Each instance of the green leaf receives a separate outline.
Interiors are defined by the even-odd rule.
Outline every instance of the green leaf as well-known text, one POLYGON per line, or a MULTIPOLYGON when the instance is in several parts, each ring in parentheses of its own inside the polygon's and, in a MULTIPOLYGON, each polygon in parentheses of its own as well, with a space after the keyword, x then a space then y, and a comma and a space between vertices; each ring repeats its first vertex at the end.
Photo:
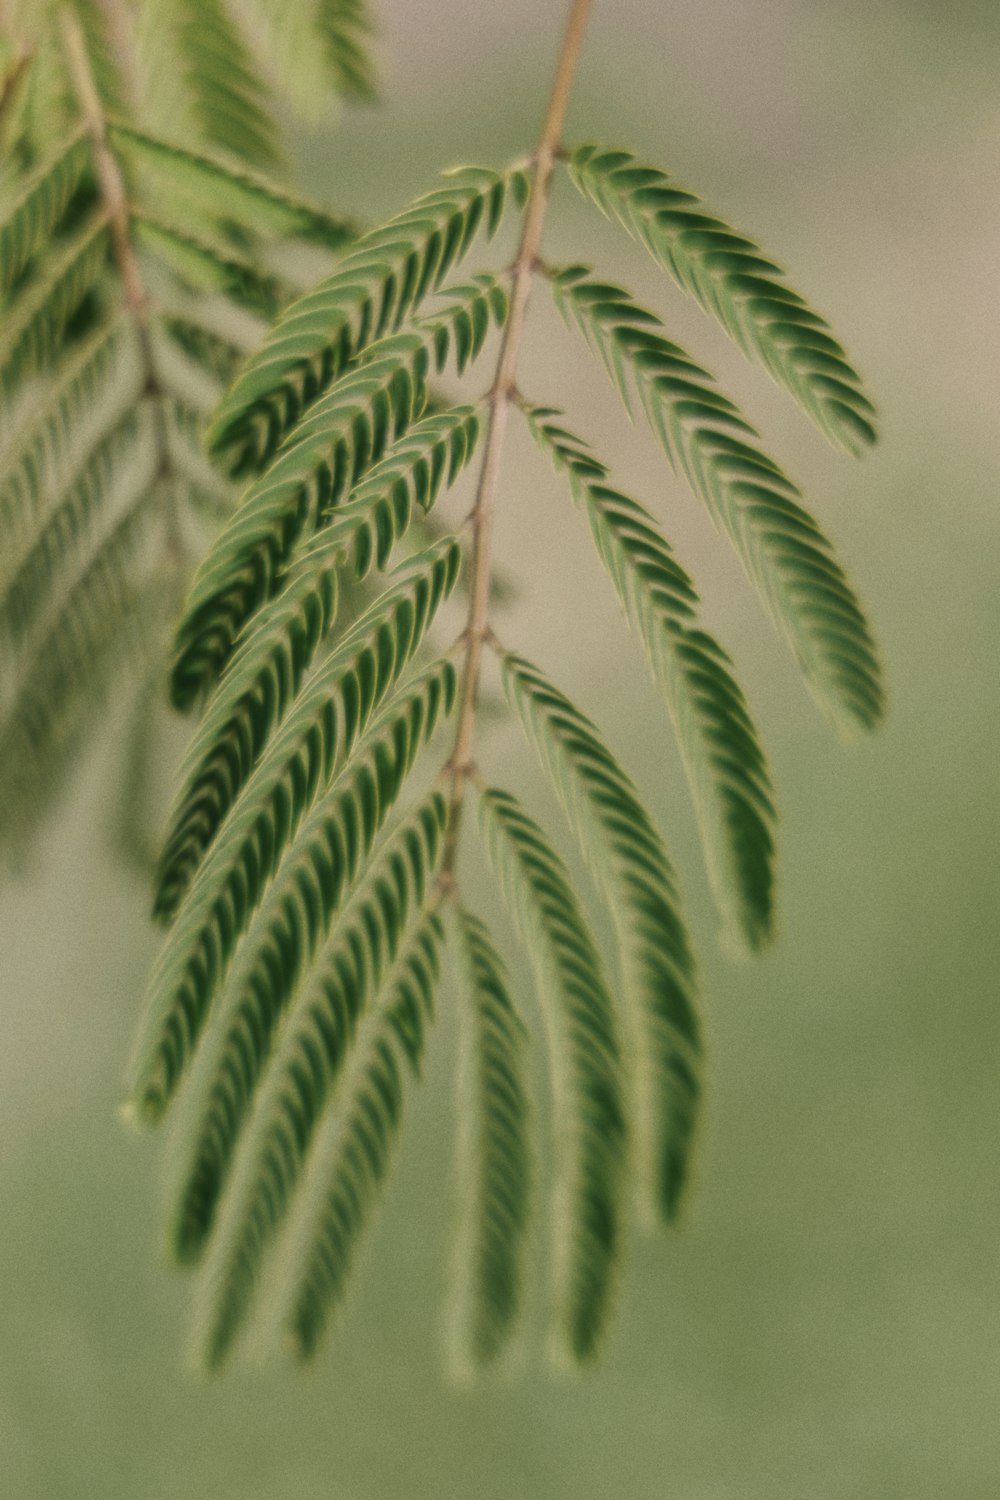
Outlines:
POLYGON ((205 683, 218 675, 240 630, 255 610, 281 587, 287 563, 301 539, 327 522, 363 477, 419 417, 427 401, 427 378, 432 366, 440 371, 451 354, 461 363, 479 352, 492 318, 506 317, 506 295, 488 278, 452 290, 453 302, 414 332, 393 335, 369 347, 361 362, 347 371, 296 427, 265 474, 251 485, 239 509, 198 570, 179 629, 171 692, 177 707, 189 707, 205 683))
POLYGON ((636 1096, 637 1153, 646 1199, 666 1221, 675 1219, 687 1177, 701 1090, 701 1033, 697 1011, 695 967, 678 895, 675 875, 662 841, 631 782, 601 738, 595 726, 529 662, 509 654, 502 665, 505 689, 568 815, 589 866, 607 902, 615 926, 621 959, 621 996, 625 1012, 636 1096))
MULTIPOLYGON (((213 1368, 221 1364, 249 1310, 262 1263, 293 1202, 304 1173, 335 1177, 336 1158, 327 1164, 317 1142, 316 1161, 311 1158, 314 1140, 325 1128, 324 1116, 345 1124, 351 1108, 340 1088, 351 1091, 350 1072, 366 1058, 366 1041, 376 1034, 396 1058, 402 1045, 417 1061, 430 1000, 410 993, 414 961, 425 963, 431 938, 435 957, 440 935, 437 919, 421 913, 443 855, 446 814, 445 799, 433 793, 400 827, 360 877, 329 938, 304 980, 267 1070, 253 1118, 242 1142, 230 1200, 223 1211, 204 1280, 209 1293, 199 1319, 203 1361, 213 1368)), ((228 1095, 238 1098, 247 1086, 241 1078, 236 1086, 224 1079, 228 1095)), ((345 1256, 335 1279, 345 1281, 349 1257, 345 1256)), ((200 1141, 212 1154, 212 1139, 206 1131, 200 1141)), ((196 1172, 205 1173, 205 1157, 196 1163, 196 1172)), ((220 1095, 217 1107, 220 1122, 224 1105, 220 1095)), ((293 1272, 289 1293, 298 1293, 293 1272)))
POLYGON ((647 511, 605 482, 608 471, 579 440, 559 424, 560 413, 545 408, 526 408, 530 429, 558 468, 567 474, 574 496, 587 514, 594 540, 626 615, 644 644, 652 673, 668 701, 697 813, 710 881, 729 936, 754 951, 770 938, 773 918, 773 833, 775 818, 769 774, 756 731, 726 652, 693 621, 698 595, 647 511))
POLYGON ((69 322, 101 278, 106 266, 109 240, 104 216, 95 216, 71 236, 30 281, 24 293, 9 312, 0 342, 0 393, 7 402, 26 379, 50 366, 59 352, 69 322))
POLYGON ((57 365, 45 397, 4 457, 0 481, 0 517, 7 553, 0 571, 5 577, 24 537, 51 508, 51 499, 81 467, 95 432, 108 431, 118 418, 125 393, 135 394, 142 388, 137 346, 120 320, 100 327, 57 365))
POLYGON ((54 599, 58 608, 60 590, 80 565, 100 547, 108 513, 116 520, 144 498, 156 478, 157 456, 148 412, 134 408, 125 411, 106 434, 100 437, 64 493, 58 497, 24 558, 19 559, 0 596, 0 639, 16 651, 25 645, 54 599))
POLYGON ((160 202, 166 193, 175 201, 189 200, 213 219, 231 219, 248 231, 261 236, 301 239, 336 251, 354 239, 356 230, 349 222, 290 194, 264 176, 217 159, 211 155, 167 142, 120 121, 109 124, 109 140, 135 167, 149 175, 150 198, 160 202))
POLYGON ((151 978, 145 1025, 132 1071, 131 1108, 138 1119, 158 1119, 176 1087, 200 1033, 210 1000, 228 967, 237 938, 243 932, 282 853, 369 721, 420 645, 439 604, 453 589, 461 562, 458 546, 452 541, 412 561, 312 676, 254 762, 236 766, 232 783, 219 779, 217 791, 221 828, 214 815, 191 829, 191 840, 199 855, 210 844, 151 978))
POLYGON ((529 1102, 525 1076, 527 1039, 524 1024, 511 999, 506 969, 484 923, 461 908, 456 919, 464 979, 459 1018, 462 1053, 457 1118, 459 1220, 455 1258, 455 1340, 460 1366, 476 1369, 494 1363, 508 1343, 520 1308, 533 1173, 529 1142, 529 1102))
MULTIPOLYGON (((399 799, 415 760, 454 701, 452 670, 442 663, 393 700, 359 745, 349 764, 300 828, 250 924, 230 972, 213 999, 214 1012, 185 1100, 188 1138, 176 1155, 181 1164, 172 1247, 182 1262, 199 1258, 212 1227, 218 1202, 258 1081, 267 1068, 276 1031, 290 1002, 294 1013, 282 1033, 286 1042, 302 1009, 295 997, 305 983, 316 993, 314 963, 324 975, 351 966, 356 952, 367 952, 371 961, 360 976, 375 984, 383 942, 392 953, 410 896, 407 881, 385 884, 395 872, 408 870, 407 851, 426 853, 426 838, 416 836, 433 829, 432 864, 437 857, 438 826, 429 813, 410 818, 371 865, 371 848, 399 799), (393 898, 387 912, 381 903, 386 889, 393 898)), ((426 865, 413 865, 417 905, 422 899, 426 865)))
POLYGON ((214 244, 203 236, 179 229, 143 211, 134 210, 130 220, 135 244, 156 255, 190 288, 199 292, 221 294, 267 319, 275 317, 288 296, 276 278, 261 272, 252 262, 237 255, 229 248, 214 244))
POLYGON ((803 505, 801 493, 774 462, 757 447, 755 430, 684 351, 661 336, 661 322, 618 287, 591 280, 585 268, 573 267, 556 274, 552 282, 563 311, 599 350, 628 407, 632 382, 651 425, 675 471, 683 475, 730 540, 779 629, 789 643, 818 704, 843 735, 875 727, 883 712, 883 693, 879 663, 867 622, 828 540, 803 505))
POLYGON ((243 371, 220 408, 208 438, 215 452, 227 455, 236 473, 260 467, 302 415, 369 344, 398 330, 428 296, 437 290, 452 267, 465 256, 480 228, 491 236, 499 225, 510 195, 523 202, 526 183, 522 173, 499 174, 469 167, 449 178, 444 186, 420 198, 382 227, 367 232, 325 281, 291 306, 277 323, 264 346, 243 371))
POLYGON ((568 163, 569 175, 581 193, 646 246, 653 258, 723 327, 748 357, 758 359, 830 438, 853 453, 875 441, 874 412, 857 375, 826 323, 788 284, 781 269, 765 257, 753 242, 703 210, 697 197, 675 185, 666 173, 640 163, 632 154, 586 145, 571 153, 568 163))
POLYGON ((90 164, 90 155, 87 142, 82 132, 72 136, 67 144, 33 173, 8 209, 0 226, 0 300, 4 300, 39 253, 48 251, 50 240, 86 175, 90 164))
POLYGON ((601 960, 571 887, 567 871, 537 824, 524 813, 509 793, 489 788, 480 798, 481 825, 490 859, 533 966, 537 991, 548 1029, 557 1150, 553 1247, 557 1338, 573 1360, 582 1362, 595 1355, 608 1314, 613 1274, 623 1249, 623 1196, 627 1135, 620 1052, 613 1003, 606 987, 601 960))
POLYGON ((294 572, 308 576, 334 558, 338 565, 347 565, 357 581, 364 581, 375 567, 384 570, 398 541, 406 534, 415 515, 423 517, 430 511, 442 490, 448 489, 476 455, 481 430, 480 411, 472 406, 458 406, 422 419, 403 435, 352 491, 350 500, 335 507, 324 527, 298 551, 294 572))
MULTIPOLYGON (((258 166, 276 166, 284 159, 273 114, 274 102, 266 83, 225 0, 157 0, 155 5, 144 7, 145 49, 157 49, 149 65, 172 73, 183 115, 190 117, 190 134, 204 144, 258 166)), ((172 129, 175 135, 182 132, 175 105, 172 129)))
POLYGON ((300 1360, 313 1358, 332 1314, 343 1301, 359 1245, 387 1173, 402 1120, 406 1076, 419 1070, 438 983, 441 934, 436 916, 426 918, 382 1000, 360 1024, 350 1060, 315 1141, 296 1219, 292 1222, 284 1322, 300 1360))
POLYGON ((367 45, 373 26, 366 0, 318 0, 317 24, 337 90, 344 98, 364 103, 374 102, 377 96, 374 69, 367 45))
POLYGON ((60 601, 59 612, 20 673, 0 712, 0 844, 19 857, 28 849, 37 825, 59 790, 87 732, 106 709, 109 689, 122 667, 137 663, 144 670, 152 651, 161 646, 162 604, 150 590, 155 581, 149 542, 158 518, 159 494, 149 490, 137 505, 129 507, 83 573, 60 601))

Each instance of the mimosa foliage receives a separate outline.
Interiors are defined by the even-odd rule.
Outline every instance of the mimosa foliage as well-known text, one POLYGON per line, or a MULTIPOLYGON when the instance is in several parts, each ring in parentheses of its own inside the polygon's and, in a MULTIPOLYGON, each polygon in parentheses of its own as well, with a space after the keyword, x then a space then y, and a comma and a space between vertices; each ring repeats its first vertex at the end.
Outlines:
MULTIPOLYGON (((696 962, 673 858, 615 742, 535 664, 499 643, 491 613, 499 574, 491 549, 506 419, 521 417, 567 488, 674 726, 712 891, 729 945, 756 952, 773 934, 777 813, 765 751, 733 657, 701 623, 699 592, 652 511, 624 491, 560 407, 523 388, 517 362, 531 281, 542 282, 606 370, 627 411, 648 425, 676 477, 729 541, 823 712, 845 736, 874 728, 884 707, 879 662, 866 619, 830 540, 738 406, 625 288, 580 265, 552 268, 540 251, 554 173, 629 235, 843 450, 874 441, 874 408, 832 330, 755 243, 631 153, 558 141, 570 69, 561 68, 539 150, 500 170, 466 166, 364 234, 284 185, 279 105, 374 96, 363 0, 77 0, 69 7, 24 2, 7 8, 28 51, 0 106, 5 165, 0 176, 0 653, 0 836, 20 846, 118 676, 131 669, 147 708, 169 622, 175 620, 168 693, 176 709, 199 711, 158 859, 154 913, 166 930, 131 1068, 127 1113, 155 1125, 178 1103, 168 1241, 178 1263, 201 1267, 194 1336, 203 1363, 221 1367, 253 1324, 279 1328, 300 1358, 311 1358, 343 1302, 394 1153, 437 1008, 445 953, 453 954, 459 1045, 453 1333, 460 1368, 491 1366, 510 1348, 533 1283, 532 1231, 545 1224, 553 1353, 577 1365, 597 1354, 607 1329, 634 1208, 646 1224, 672 1224, 682 1208, 705 1083, 696 962), (566 829, 480 775, 481 662, 489 655, 566 829), (494 933, 464 900, 475 802, 485 868, 528 962, 534 1005, 494 933), (476 482, 465 521, 454 507, 465 477, 476 482), (581 879, 559 851, 563 836, 578 845, 581 879), (440 393, 475 378, 461 400, 440 393)), ((146 730, 134 735, 133 768, 146 757, 146 730)), ((566 51, 587 8, 575 0, 566 51)))
MULTIPOLYGON (((213 453, 246 489, 197 572, 177 632, 171 691, 179 706, 204 698, 160 868, 156 912, 170 924, 132 1074, 131 1107, 139 1119, 158 1119, 193 1068, 184 1101, 171 1245, 184 1264, 206 1258, 197 1326, 201 1357, 218 1366, 249 1322, 278 1314, 295 1350, 309 1357, 341 1300, 400 1126, 409 1068, 422 1049, 443 943, 457 954, 461 1064, 454 1334, 463 1368, 497 1361, 516 1329, 528 1279, 527 1230, 543 1213, 536 1157, 551 1159, 551 1326, 559 1355, 586 1362, 604 1336, 633 1203, 652 1221, 676 1219, 688 1176, 703 1087, 696 965, 674 866, 641 792, 595 724, 533 664, 504 650, 471 608, 457 672, 432 644, 432 617, 457 579, 464 534, 442 521, 433 549, 409 556, 408 533, 438 510, 474 459, 482 464, 471 529, 477 537, 499 404, 515 404, 567 483, 674 723, 699 822, 709 875, 730 940, 758 950, 772 934, 776 812, 766 758, 732 659, 699 622, 699 593, 650 512, 614 486, 608 470, 554 409, 495 384, 478 404, 430 402, 428 381, 473 369, 492 335, 506 348, 517 305, 500 270, 449 280, 540 191, 530 168, 464 169, 360 239, 329 276, 285 312, 227 390, 209 429, 213 453), (475 705, 470 642, 498 653, 504 692, 538 757, 611 918, 612 954, 603 953, 575 879, 545 827, 510 792, 481 785, 464 735, 475 705), (488 862, 530 963, 542 1026, 527 1026, 495 937, 460 899, 456 857, 467 799, 477 800, 488 862), (436 727, 458 700, 457 744, 430 796, 411 780, 436 727), (541 1033, 549 1067, 552 1147, 539 1148, 527 1066, 532 1036, 541 1033), (373 601, 359 620, 338 625, 338 592, 363 582, 373 601)), ((578 266, 558 272, 538 266, 570 323, 581 328, 630 410, 642 412, 674 468, 733 544, 822 706, 841 728, 871 728, 882 709, 879 670, 867 625, 830 544, 738 408, 627 292, 578 266)), ((870 434, 870 405, 825 325, 749 242, 621 152, 570 153, 570 179, 625 226, 840 441, 870 434)))

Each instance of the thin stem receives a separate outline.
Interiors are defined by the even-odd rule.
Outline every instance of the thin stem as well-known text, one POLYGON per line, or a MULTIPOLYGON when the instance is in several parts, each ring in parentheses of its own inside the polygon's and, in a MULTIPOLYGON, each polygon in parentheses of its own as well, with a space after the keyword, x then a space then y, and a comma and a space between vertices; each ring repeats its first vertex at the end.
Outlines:
POLYGON ((157 453, 157 474, 165 489, 166 547, 169 561, 177 565, 183 560, 184 552, 173 486, 175 476, 163 390, 158 375, 149 317, 149 301, 131 236, 128 196, 120 166, 108 142, 104 110, 93 77, 82 29, 77 16, 64 6, 61 14, 64 48, 71 80, 91 143, 101 196, 108 223, 114 259, 122 284, 125 305, 136 332, 144 378, 144 394, 151 400, 157 453))
POLYGON ((496 375, 489 398, 489 418, 475 501, 470 516, 472 528, 472 583, 466 630, 459 715, 453 752, 447 767, 451 778, 449 838, 443 866, 450 878, 454 868, 464 788, 473 771, 473 748, 483 646, 490 632, 488 614, 493 561, 493 521, 502 452, 511 402, 516 392, 516 375, 531 288, 538 261, 551 184, 572 84, 583 41, 592 0, 572 0, 566 30, 534 163, 531 186, 518 253, 514 264, 510 308, 500 347, 496 375))

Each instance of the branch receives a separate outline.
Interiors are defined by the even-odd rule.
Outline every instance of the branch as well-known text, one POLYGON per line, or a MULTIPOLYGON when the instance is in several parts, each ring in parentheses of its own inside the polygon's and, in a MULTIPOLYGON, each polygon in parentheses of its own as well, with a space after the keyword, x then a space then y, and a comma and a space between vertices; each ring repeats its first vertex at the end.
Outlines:
POLYGON ((488 617, 493 558, 493 521, 501 458, 511 402, 516 396, 516 375, 532 282, 538 265, 543 228, 550 197, 552 173, 560 148, 562 130, 572 84, 583 41, 592 0, 573 0, 534 164, 534 170, 519 248, 514 266, 510 311, 501 342, 495 379, 490 394, 490 411, 476 497, 469 519, 472 529, 472 583, 466 629, 460 708, 454 748, 446 769, 451 777, 449 836, 443 867, 448 880, 453 873, 464 789, 474 769, 473 748, 483 645, 491 634, 488 617))
POLYGON ((166 541, 168 561, 176 565, 183 560, 184 550, 171 481, 175 476, 163 390, 158 375, 149 319, 149 301, 131 236, 129 201, 122 171, 108 142, 106 117, 91 70, 85 39, 78 18, 64 5, 61 14, 64 49, 71 82, 82 111, 85 127, 90 138, 102 201, 108 220, 114 260, 122 282, 126 308, 135 327, 144 377, 144 393, 152 402, 157 453, 157 478, 164 482, 167 501, 165 508, 167 534, 166 541))

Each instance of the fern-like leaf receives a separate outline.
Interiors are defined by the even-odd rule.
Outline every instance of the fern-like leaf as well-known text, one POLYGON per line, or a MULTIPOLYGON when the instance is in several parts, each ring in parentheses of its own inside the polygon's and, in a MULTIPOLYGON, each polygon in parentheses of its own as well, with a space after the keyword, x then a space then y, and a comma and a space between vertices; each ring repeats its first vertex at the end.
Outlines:
POLYGON ((457 918, 463 978, 463 994, 460 1018, 462 1055, 457 1132, 459 1157, 458 1189, 460 1218, 455 1253, 455 1340, 460 1367, 476 1369, 494 1363, 509 1340, 520 1308, 533 1173, 529 1144, 529 1103, 525 1076, 527 1033, 511 998, 505 966, 483 921, 461 909, 457 918))
POLYGON ((190 138, 255 165, 273 167, 281 162, 282 156, 269 89, 226 0, 157 0, 157 4, 143 6, 140 46, 145 70, 171 89, 169 125, 174 139, 190 138))
POLYGON ((382 227, 365 234, 328 279, 313 292, 296 302, 276 325, 264 347, 241 374, 221 406, 208 437, 215 451, 227 455, 235 473, 258 468, 308 408, 371 342, 394 332, 442 282, 450 270, 465 256, 479 230, 494 234, 510 198, 523 202, 525 180, 522 173, 500 174, 470 167, 450 177, 445 186, 420 198, 382 227))
MULTIPOLYGON (((242 1170, 234 1182, 233 1200, 224 1213, 205 1282, 212 1288, 210 1314, 204 1316, 203 1352, 210 1367, 221 1363, 248 1309, 264 1255, 282 1223, 304 1170, 323 1171, 323 1163, 310 1164, 310 1148, 329 1104, 332 1117, 342 1121, 349 1112, 336 1088, 355 1044, 365 1047, 358 1028, 376 1028, 388 1041, 394 1023, 381 1011, 383 989, 395 1000, 393 979, 404 978, 415 954, 425 953, 428 932, 438 939, 437 919, 422 917, 422 909, 442 856, 446 818, 445 800, 434 793, 410 815, 363 874, 305 980, 271 1063, 249 1134, 241 1147, 242 1170)), ((421 1032, 420 1006, 415 1017, 399 1015, 407 1041, 421 1032)), ((233 1095, 233 1084, 220 1076, 219 1082, 233 1095)), ((201 1139, 202 1150, 213 1143, 207 1132, 201 1139)), ((196 1172, 204 1176, 204 1156, 197 1161, 196 1172)), ((241 1075, 237 1084, 240 1093, 247 1087, 241 1075)))
POLYGON ((326 522, 355 485, 420 416, 427 401, 427 379, 432 367, 440 372, 452 353, 461 365, 477 353, 493 319, 506 317, 506 298, 491 280, 453 289, 448 307, 418 329, 379 340, 313 407, 291 435, 266 473, 251 485, 239 509, 198 572, 180 627, 171 689, 177 707, 188 707, 204 684, 217 675, 246 619, 280 587, 286 565, 300 539, 326 522))
POLYGON ((481 824, 486 845, 507 903, 533 962, 538 995, 547 1022, 558 1156, 553 1247, 557 1335, 572 1360, 585 1361, 596 1353, 608 1314, 614 1272, 622 1251, 627 1130, 620 1053, 613 1004, 604 980, 601 960, 571 887, 567 871, 538 826, 507 792, 491 789, 480 796, 481 824))
POLYGON ((191 831, 199 855, 211 843, 153 974, 145 1031, 133 1070, 132 1109, 139 1119, 158 1119, 173 1093, 199 1035, 214 990, 227 969, 236 939, 244 929, 282 852, 379 705, 418 648, 440 602, 454 588, 461 556, 451 539, 405 568, 396 587, 377 601, 337 649, 312 676, 253 765, 236 766, 237 784, 219 783, 222 812, 233 806, 220 829, 214 816, 191 831))
POLYGON ((881 715, 883 698, 878 660, 867 622, 826 537, 804 507, 800 491, 756 444, 757 434, 732 402, 718 391, 712 379, 681 348, 662 337, 660 322, 619 287, 592 280, 584 267, 571 267, 552 278, 559 305, 597 347, 628 408, 631 381, 671 465, 686 479, 728 537, 782 633, 789 642, 819 705, 843 734, 874 727, 881 715))
POLYGON ((700 1095, 701 1039, 697 1013, 694 963, 677 892, 675 874, 660 837, 634 787, 589 720, 534 667, 519 657, 507 656, 503 670, 505 688, 571 820, 586 859, 605 896, 615 924, 621 956, 621 990, 626 1012, 632 1069, 636 1087, 638 1156, 646 1198, 668 1222, 676 1216, 688 1169, 700 1095))
POLYGON ((198 1258, 212 1225, 218 1197, 254 1090, 267 1061, 272 1036, 284 1009, 321 949, 324 969, 337 968, 369 930, 378 930, 378 908, 370 896, 384 884, 383 872, 402 867, 398 850, 406 850, 427 819, 409 823, 390 842, 374 868, 367 867, 372 846, 395 805, 419 753, 454 702, 454 672, 448 664, 439 664, 391 702, 359 743, 347 769, 340 773, 299 829, 250 924, 231 971, 215 999, 215 1018, 187 1094, 186 1111, 195 1128, 190 1142, 179 1154, 184 1166, 172 1249, 181 1261, 198 1258))
POLYGON ((754 243, 702 209, 699 198, 676 185, 663 171, 640 163, 632 154, 586 145, 569 155, 569 173, 578 190, 645 245, 655 260, 719 323, 749 357, 758 359, 833 441, 854 452, 875 441, 874 412, 857 375, 824 320, 789 286, 780 268, 765 257, 754 243))
POLYGON ((138 504, 130 505, 69 591, 0 710, 0 844, 16 859, 26 852, 45 808, 61 785, 85 735, 100 716, 117 673, 128 664, 147 667, 151 653, 162 646, 163 601, 157 598, 150 545, 158 517, 158 494, 148 490, 138 504))
POLYGON ((385 996, 360 1025, 348 1065, 315 1144, 303 1191, 303 1202, 292 1228, 284 1322, 300 1360, 313 1358, 332 1315, 343 1299, 357 1250, 388 1170, 401 1123, 407 1075, 419 1072, 439 978, 441 932, 438 918, 431 914, 419 930, 389 984, 385 996))
POLYGON ((8 315, 0 342, 0 392, 8 402, 23 382, 51 365, 60 348, 70 321, 97 284, 106 266, 109 244, 107 226, 103 215, 95 215, 79 230, 73 233, 37 276, 30 279, 24 292, 8 315))
POLYGON ((28 551, 0 594, 0 644, 19 649, 31 635, 67 574, 71 572, 81 553, 85 555, 98 539, 102 518, 108 513, 118 515, 140 501, 155 480, 157 460, 147 413, 132 411, 126 412, 98 442, 65 493, 60 496, 28 551))
POLYGON ((581 441, 561 426, 558 411, 527 407, 530 429, 556 464, 568 477, 574 494, 586 512, 597 548, 629 620, 643 642, 653 675, 663 689, 672 714, 701 829, 706 862, 715 897, 730 936, 753 950, 765 944, 771 933, 773 914, 773 833, 775 817, 768 771, 759 740, 728 656, 717 642, 693 622, 698 595, 650 516, 640 505, 606 483, 607 471, 581 441))
POLYGON ((7 550, 0 574, 8 576, 25 536, 31 536, 33 526, 51 510, 52 498, 71 480, 90 449, 95 435, 112 427, 120 415, 123 400, 133 399, 142 381, 134 340, 129 338, 120 320, 101 326, 60 362, 48 392, 48 397, 14 439, 4 457, 0 481, 0 517, 7 550))
POLYGON ((60 223, 87 173, 90 162, 89 148, 83 134, 77 131, 53 158, 38 168, 22 188, 0 224, 0 301, 6 298, 60 223))
POLYGON ((331 250, 340 250, 357 234, 350 222, 285 191, 267 177, 219 160, 206 152, 178 146, 118 120, 108 127, 109 140, 139 173, 146 173, 155 192, 149 193, 154 203, 169 194, 171 201, 188 202, 210 219, 235 221, 246 233, 307 241, 331 250))
POLYGON ((373 30, 367 0, 318 0, 317 26, 324 45, 328 62, 340 93, 346 98, 368 103, 376 98, 374 70, 366 44, 373 30))

